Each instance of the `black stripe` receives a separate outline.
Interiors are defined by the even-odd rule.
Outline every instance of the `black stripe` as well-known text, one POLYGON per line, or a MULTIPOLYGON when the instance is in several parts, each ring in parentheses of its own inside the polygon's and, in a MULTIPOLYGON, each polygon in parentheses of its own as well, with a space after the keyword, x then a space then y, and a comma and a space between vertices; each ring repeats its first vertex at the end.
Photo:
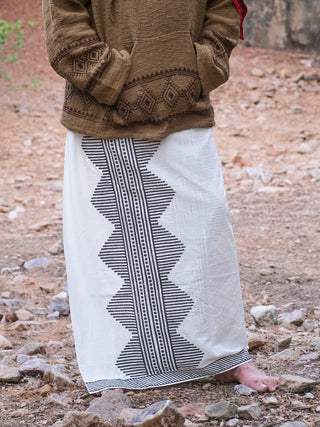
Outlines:
POLYGON ((82 143, 82 147, 92 162, 101 170, 103 174, 92 197, 92 202, 98 211, 114 224, 114 230, 99 254, 104 263, 122 277, 124 281, 123 286, 112 298, 107 307, 109 313, 132 333, 132 338, 120 354, 116 364, 130 378, 161 375, 167 372, 177 372, 182 369, 196 369, 203 355, 199 349, 177 333, 177 329, 192 308, 194 302, 184 291, 169 281, 168 275, 183 253, 184 245, 157 221, 169 205, 175 194, 171 187, 148 170, 148 163, 159 147, 160 142, 128 139, 106 140, 84 137, 82 143))

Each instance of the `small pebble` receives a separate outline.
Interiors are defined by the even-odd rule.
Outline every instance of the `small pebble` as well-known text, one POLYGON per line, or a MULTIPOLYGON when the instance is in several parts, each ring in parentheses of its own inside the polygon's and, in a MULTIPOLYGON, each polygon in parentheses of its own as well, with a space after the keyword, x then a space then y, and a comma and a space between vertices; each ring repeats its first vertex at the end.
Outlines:
POLYGON ((5 336, 0 335, 0 349, 10 349, 12 348, 12 344, 9 340, 4 337, 5 336))
POLYGON ((24 265, 24 267, 28 270, 30 270, 34 268, 46 267, 54 262, 52 259, 48 258, 36 258, 25 262, 24 265))
POLYGON ((256 67, 254 67, 251 71, 251 73, 253 76, 261 78, 265 76, 265 72, 263 70, 256 67))
POLYGON ((233 418, 227 421, 226 422, 226 426, 231 427, 237 426, 239 422, 239 419, 235 418, 233 418))
POLYGON ((60 293, 51 298, 50 307, 50 312, 52 313, 57 312, 61 315, 66 316, 70 314, 69 301, 68 294, 65 292, 60 292, 60 293))
POLYGON ((240 396, 252 396, 253 394, 257 394, 257 391, 251 388, 241 384, 238 384, 234 386, 235 393, 240 396))
POLYGON ((264 404, 268 405, 269 406, 275 406, 279 404, 279 402, 276 397, 272 396, 268 397, 264 399, 264 404))
POLYGON ((45 403, 49 403, 64 407, 72 404, 72 398, 70 397, 65 396, 57 394, 58 393, 52 393, 46 398, 45 403))
POLYGON ((314 399, 314 395, 310 392, 307 392, 304 397, 308 399, 314 399))

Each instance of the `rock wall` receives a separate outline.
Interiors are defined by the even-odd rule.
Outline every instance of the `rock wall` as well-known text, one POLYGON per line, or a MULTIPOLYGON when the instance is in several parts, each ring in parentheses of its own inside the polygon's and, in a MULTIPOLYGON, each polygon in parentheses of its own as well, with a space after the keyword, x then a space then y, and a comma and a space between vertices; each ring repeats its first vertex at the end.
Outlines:
POLYGON ((249 10, 245 25, 245 40, 254 46, 268 48, 292 50, 302 51, 308 53, 314 52, 320 55, 320 0, 245 0, 249 10))

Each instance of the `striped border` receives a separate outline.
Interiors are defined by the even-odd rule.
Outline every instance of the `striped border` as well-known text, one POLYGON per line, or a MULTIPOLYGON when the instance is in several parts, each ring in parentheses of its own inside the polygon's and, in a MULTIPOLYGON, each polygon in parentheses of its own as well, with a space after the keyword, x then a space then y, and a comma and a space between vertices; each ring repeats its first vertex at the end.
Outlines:
POLYGON ((142 376, 137 378, 127 379, 104 379, 85 383, 89 393, 95 393, 110 388, 137 389, 145 389, 172 385, 199 379, 214 376, 227 371, 250 361, 251 359, 247 349, 245 349, 234 355, 228 355, 213 362, 204 368, 192 369, 188 370, 188 369, 154 375, 142 376))

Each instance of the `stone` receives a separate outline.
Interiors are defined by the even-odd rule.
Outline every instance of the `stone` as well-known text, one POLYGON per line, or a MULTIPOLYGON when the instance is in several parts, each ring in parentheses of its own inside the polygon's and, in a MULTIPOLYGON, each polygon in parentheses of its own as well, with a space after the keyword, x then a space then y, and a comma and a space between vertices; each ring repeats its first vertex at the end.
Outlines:
POLYGON ((50 346, 51 351, 56 351, 61 349, 65 346, 64 345, 62 341, 50 340, 47 345, 48 345, 49 348, 50 346))
POLYGON ((303 354, 300 356, 300 360, 305 361, 314 360, 318 360, 320 356, 320 354, 316 352, 313 352, 309 353, 303 354))
POLYGON ((4 337, 5 336, 0 335, 0 349, 12 349, 12 344, 9 340, 4 337))
POLYGON ((277 308, 273 305, 269 305, 265 306, 264 305, 260 305, 255 307, 254 307, 250 310, 250 314, 251 314, 255 321, 259 326, 267 323, 268 324, 277 324, 278 320, 278 312, 277 308))
POLYGON ((252 404, 244 406, 238 408, 238 414, 240 418, 243 418, 249 420, 259 420, 262 416, 262 412, 258 404, 254 403, 255 404, 252 404))
MULTIPOLYGON (((305 320, 303 323, 302 327, 303 327, 305 331, 313 332, 317 327, 318 325, 317 323, 312 321, 313 320, 305 320)), ((310 253, 310 249, 308 252, 310 253)))
POLYGON ((304 396, 305 398, 310 399, 314 399, 315 395, 310 392, 307 392, 304 396))
POLYGON ((37 258, 27 261, 24 263, 24 267, 28 270, 30 270, 34 268, 44 268, 53 263, 55 262, 52 259, 44 257, 40 258, 37 258))
POLYGON ((253 90, 257 89, 259 85, 259 83, 255 80, 249 80, 245 82, 246 85, 248 89, 253 90))
POLYGON ((63 191, 63 184, 60 182, 56 182, 58 183, 50 184, 47 188, 47 190, 50 191, 63 191))
POLYGON ((33 230, 38 232, 42 231, 51 225, 52 225, 51 222, 46 221, 42 221, 37 223, 29 227, 29 230, 33 230))
POLYGON ((177 407, 169 400, 158 402, 142 410, 140 413, 128 420, 126 426, 131 427, 157 427, 161 426, 172 427, 183 427, 185 420, 184 416, 179 412, 177 407))
POLYGON ((257 394, 257 392, 256 390, 241 384, 238 384, 234 386, 234 390, 237 395, 240 396, 252 396, 253 394, 257 394))
POLYGON ((260 166, 256 166, 258 167, 246 167, 245 169, 246 173, 250 179, 254 180, 254 182, 260 182, 264 184, 266 184, 270 183, 273 177, 273 175, 260 166))
POLYGON ((51 385, 47 384, 45 384, 45 385, 38 389, 37 392, 41 397, 45 397, 49 395, 53 392, 53 387, 51 385))
POLYGON ((233 427, 237 425, 238 425, 239 421, 239 419, 237 418, 233 418, 231 419, 227 421, 226 421, 225 425, 229 427, 233 427))
POLYGON ((20 274, 16 275, 13 279, 13 283, 17 285, 25 285, 29 283, 28 277, 22 274, 20 274))
POLYGON ((39 325, 39 322, 33 321, 15 321, 14 323, 7 327, 7 330, 14 331, 24 331, 29 329, 31 325, 32 326, 35 325, 39 325))
POLYGON ((291 349, 293 348, 289 348, 282 351, 271 356, 270 357, 271 360, 277 361, 294 360, 298 360, 298 359, 300 355, 301 351, 299 348, 291 349))
POLYGON ((307 424, 301 421, 290 421, 280 424, 280 427, 307 427, 307 424))
POLYGON ((320 338, 316 339, 312 344, 313 351, 314 350, 320 350, 320 338))
POLYGON ((25 212, 25 208, 22 206, 17 206, 16 208, 12 210, 8 213, 8 217, 9 221, 13 221, 18 218, 19 214, 23 213, 25 212))
MULTIPOLYGON (((265 268, 260 270, 259 269, 259 274, 262 276, 268 276, 272 274, 273 274, 274 270, 270 268, 265 268)), ((265 188, 267 187, 263 187, 261 188, 265 188)), ((273 188, 275 187, 270 187, 273 188)))
POLYGON ((26 305, 26 302, 21 300, 13 299, 0 299, 0 306, 4 306, 8 307, 13 310, 25 305, 26 305))
POLYGON ((2 291, 0 298, 5 299, 10 299, 11 297, 11 293, 7 291, 3 292, 2 291))
POLYGON ((28 311, 23 309, 18 309, 20 310, 16 310, 15 313, 17 317, 20 321, 25 321, 34 320, 34 315, 28 311))
POLYGON ((60 292, 60 293, 51 298, 50 305, 50 313, 59 312, 60 315, 66 316, 70 314, 69 301, 68 294, 65 292, 60 292))
POLYGON ((263 336, 256 333, 248 332, 247 334, 247 338, 248 342, 249 350, 253 350, 264 346, 265 345, 267 341, 266 340, 263 336))
POLYGON ((279 351, 281 351, 288 348, 290 345, 292 341, 292 338, 290 337, 286 337, 282 338, 279 338, 277 341, 279 351))
POLYGON ((50 293, 54 291, 56 287, 54 284, 50 283, 44 283, 46 284, 42 284, 38 287, 46 293, 50 293))
POLYGON ((16 354, 18 355, 14 356, 17 363, 21 365, 22 364, 26 362, 27 361, 31 360, 34 357, 30 356, 29 356, 25 354, 16 354))
POLYGON ((88 408, 87 412, 93 413, 97 415, 101 418, 108 421, 115 421, 119 416, 123 409, 130 407, 131 403, 129 399, 125 394, 120 392, 116 390, 107 390, 103 391, 101 397, 93 399, 88 408))
POLYGON ((72 398, 70 397, 65 396, 57 394, 58 393, 52 393, 44 401, 46 404, 51 403, 56 405, 65 407, 72 404, 72 398))
POLYGON ((306 72, 302 74, 301 79, 308 82, 315 81, 320 81, 320 75, 317 73, 310 72, 306 72))
POLYGON ((187 416, 200 415, 204 415, 205 413, 205 406, 207 406, 203 403, 191 403, 184 405, 185 406, 179 408, 179 412, 185 417, 187 416))
POLYGON ((62 427, 111 427, 113 426, 109 423, 100 419, 97 415, 91 413, 79 411, 68 411, 65 415, 60 425, 62 427))
POLYGON ((228 419, 233 418, 237 415, 238 407, 234 404, 227 401, 222 401, 217 403, 211 404, 205 407, 205 413, 209 418, 220 419, 228 419))
POLYGON ((311 177, 315 180, 320 180, 320 168, 315 168, 311 170, 310 173, 311 177))
POLYGON ((68 376, 63 367, 64 366, 58 365, 53 365, 44 373, 43 378, 45 382, 49 383, 54 385, 56 389, 60 390, 66 387, 74 386, 74 384, 70 378, 68 376))
POLYGON ((22 376, 22 375, 18 369, 16 368, 4 366, 0 366, 0 382, 9 382, 18 383, 20 380, 22 376))
POLYGON ((312 152, 313 150, 313 149, 308 143, 302 142, 304 143, 301 143, 298 149, 298 153, 301 154, 307 154, 312 152))
POLYGON ((280 193, 284 193, 290 190, 290 188, 286 187, 279 187, 265 186, 260 188, 256 191, 259 193, 272 194, 280 193))
POLYGON ((183 425, 185 427, 189 426, 190 427, 199 427, 199 424, 192 423, 190 420, 186 419, 183 425))
POLYGON ((27 139, 23 141, 23 145, 26 147, 31 147, 32 145, 32 139, 27 139))
POLYGON ((49 248, 49 253, 53 255, 58 255, 64 252, 63 240, 59 240, 49 248))
POLYGON ((121 412, 118 418, 118 420, 127 425, 130 420, 135 417, 139 415, 142 411, 142 409, 130 408, 124 408, 121 412))
POLYGON ((305 313, 301 310, 294 310, 294 311, 284 316, 279 318, 280 322, 285 325, 289 325, 292 324, 297 326, 301 326, 303 323, 305 319, 305 313))
POLYGON ((213 385, 209 382, 210 383, 205 383, 202 387, 203 390, 209 390, 212 386, 213 385))
POLYGON ((294 104, 289 107, 289 111, 293 113, 294 114, 299 114, 303 113, 303 109, 301 105, 295 104, 294 104))
POLYGON ((26 106, 22 105, 14 105, 14 111, 15 113, 19 113, 28 115, 29 113, 29 111, 26 106))
POLYGON ((19 370, 22 374, 30 376, 36 376, 38 375, 43 376, 45 372, 49 370, 51 368, 50 365, 40 358, 36 358, 25 362, 19 367, 19 370))
MULTIPOLYGON (((8 313, 4 316, 6 321, 7 322, 16 322, 18 319, 15 313, 8 313)), ((17 325, 15 324, 16 325, 11 325, 14 327, 17 325)))
POLYGON ((52 321, 57 320, 59 319, 60 315, 61 314, 57 311, 52 312, 54 313, 50 313, 47 315, 47 319, 52 321))
POLYGON ((280 375, 278 389, 288 391, 292 393, 300 393, 308 391, 315 387, 318 383, 316 381, 311 379, 289 374, 280 375))
POLYGON ((46 354, 45 346, 43 343, 39 342, 32 342, 25 344, 23 347, 18 350, 17 354, 22 354, 32 356, 30 355, 41 354, 46 354))
POLYGON ((48 307, 45 307, 37 306, 33 308, 33 313, 37 316, 44 316, 46 315, 48 311, 48 307))
POLYGON ((0 199, 0 212, 2 213, 6 213, 10 212, 9 204, 8 206, 5 201, 2 199, 0 199))
POLYGON ((10 274, 16 271, 20 270, 20 266, 15 266, 11 267, 5 267, 1 269, 1 274, 10 274))
POLYGON ((256 67, 254 67, 251 71, 251 73, 253 76, 261 78, 265 76, 265 72, 262 70, 256 67))
POLYGON ((278 399, 276 397, 272 396, 268 396, 268 397, 263 400, 265 401, 263 401, 265 405, 270 406, 277 406, 279 403, 278 399))

